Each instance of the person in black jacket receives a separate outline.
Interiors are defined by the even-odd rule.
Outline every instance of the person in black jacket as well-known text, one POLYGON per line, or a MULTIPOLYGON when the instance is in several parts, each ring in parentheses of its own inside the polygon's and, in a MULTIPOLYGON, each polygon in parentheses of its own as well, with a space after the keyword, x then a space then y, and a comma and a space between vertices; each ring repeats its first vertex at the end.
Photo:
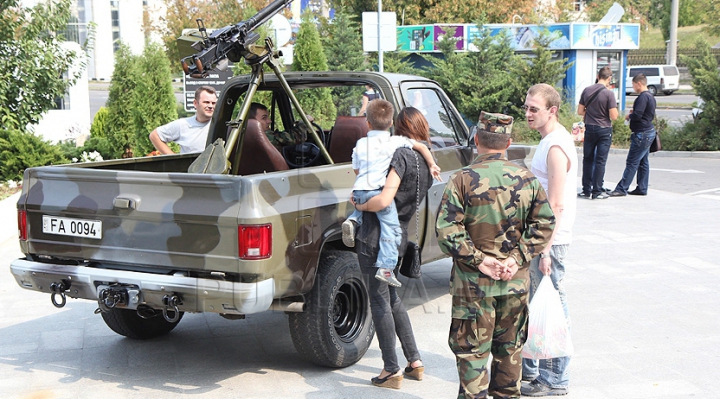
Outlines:
POLYGON ((627 156, 626 163, 622 178, 610 196, 617 197, 629 195, 647 195, 649 176, 649 151, 657 133, 653 124, 655 116, 656 104, 655 97, 647 91, 647 78, 641 73, 633 77, 632 83, 634 91, 639 94, 635 100, 632 108, 625 119, 630 121, 631 137, 631 145, 627 156), (637 186, 632 192, 628 190, 637 172, 637 186))

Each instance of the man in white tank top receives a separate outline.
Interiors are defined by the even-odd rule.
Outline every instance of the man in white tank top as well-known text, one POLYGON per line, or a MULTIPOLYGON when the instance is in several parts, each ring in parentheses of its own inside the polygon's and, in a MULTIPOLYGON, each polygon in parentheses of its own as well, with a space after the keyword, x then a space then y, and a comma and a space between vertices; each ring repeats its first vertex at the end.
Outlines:
MULTIPOLYGON (((564 284, 565 258, 571 239, 576 210, 577 170, 577 155, 573 141, 568 131, 558 121, 558 115, 561 99, 556 89, 546 84, 533 85, 528 91, 524 107, 529 127, 539 132, 542 138, 533 157, 531 169, 547 193, 549 202, 556 219, 556 226, 548 247, 537 257, 532 260, 530 268, 530 297, 531 301, 543 275, 549 275, 561 299, 568 325, 570 321, 564 284)), ((568 369, 570 357, 537 360, 523 359, 523 380, 532 382, 522 384, 521 391, 523 395, 535 397, 565 395, 568 391, 569 380, 568 369)))

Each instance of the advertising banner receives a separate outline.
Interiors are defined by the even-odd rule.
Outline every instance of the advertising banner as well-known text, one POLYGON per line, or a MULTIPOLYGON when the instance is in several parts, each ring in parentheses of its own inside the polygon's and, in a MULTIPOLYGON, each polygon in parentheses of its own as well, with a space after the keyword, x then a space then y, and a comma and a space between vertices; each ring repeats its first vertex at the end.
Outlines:
MULTIPOLYGON (((550 50, 570 49, 570 24, 547 25, 549 26, 537 25, 518 25, 496 26, 498 25, 486 26, 491 36, 495 36, 504 31, 511 37, 511 46, 517 51, 532 50, 536 45, 535 40, 544 30, 548 31, 552 40, 549 46, 550 50)), ((468 43, 472 43, 481 33, 477 26, 472 25, 468 27, 468 43)), ((468 50, 476 50, 473 45, 469 44, 468 50)))
POLYGON ((434 25, 413 25, 409 26, 403 26, 397 27, 397 31, 398 51, 415 52, 429 52, 434 51, 435 31, 434 25))
POLYGON ((572 27, 572 49, 639 49, 639 24, 581 24, 575 23, 572 27))
MULTIPOLYGON (((454 37, 459 39, 456 44, 456 50, 465 50, 465 25, 435 25, 434 30, 434 40, 433 44, 439 41, 440 36, 446 34, 448 30, 455 29, 454 37)), ((436 47, 435 50, 439 50, 436 47)))

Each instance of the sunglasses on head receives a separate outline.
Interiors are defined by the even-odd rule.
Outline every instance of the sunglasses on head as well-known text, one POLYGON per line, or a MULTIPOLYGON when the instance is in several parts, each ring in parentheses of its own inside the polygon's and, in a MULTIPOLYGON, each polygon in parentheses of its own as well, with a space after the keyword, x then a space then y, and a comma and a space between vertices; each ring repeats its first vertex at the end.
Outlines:
MULTIPOLYGON (((529 110, 532 114, 536 114, 537 113, 541 110, 540 108, 524 105, 521 106, 521 107, 524 111, 528 111, 529 110)), ((548 107, 544 108, 549 110, 552 107, 548 107)))

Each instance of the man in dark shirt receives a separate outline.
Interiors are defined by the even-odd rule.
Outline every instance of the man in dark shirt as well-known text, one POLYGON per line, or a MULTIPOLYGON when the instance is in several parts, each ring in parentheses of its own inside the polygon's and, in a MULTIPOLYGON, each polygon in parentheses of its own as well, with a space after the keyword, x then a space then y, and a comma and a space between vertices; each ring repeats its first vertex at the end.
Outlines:
POLYGON ((607 66, 600 69, 597 78, 597 83, 586 88, 581 95, 578 108, 578 115, 584 116, 585 130, 583 152, 582 192, 578 193, 579 197, 590 199, 605 199, 609 197, 603 190, 605 168, 612 140, 612 121, 618 118, 617 103, 613 92, 607 89, 612 79, 612 70, 607 66))
POLYGON ((625 119, 630 121, 631 137, 631 145, 627 156, 625 169, 622 178, 610 196, 617 197, 629 195, 647 195, 649 176, 649 152, 651 144, 655 140, 656 132, 653 123, 655 117, 656 103, 654 96, 648 92, 646 76, 641 73, 633 77, 633 89, 638 95, 634 102, 633 107, 625 119), (635 190, 628 192, 628 190, 637 171, 637 186, 635 190))

